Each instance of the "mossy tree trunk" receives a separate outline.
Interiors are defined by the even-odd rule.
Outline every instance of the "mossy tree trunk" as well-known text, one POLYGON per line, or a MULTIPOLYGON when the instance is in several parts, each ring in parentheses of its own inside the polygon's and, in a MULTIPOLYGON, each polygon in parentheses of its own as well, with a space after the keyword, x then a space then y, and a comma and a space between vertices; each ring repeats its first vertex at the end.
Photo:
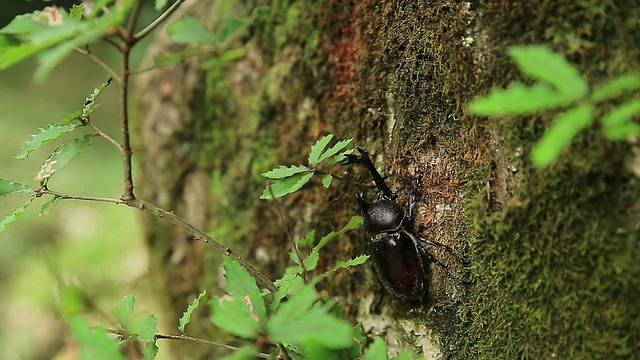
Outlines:
MULTIPOLYGON (((141 98, 139 158, 145 198, 179 213, 247 257, 272 278, 278 278, 287 264, 290 245, 272 204, 257 200, 265 183, 259 174, 278 164, 304 163, 311 144, 324 134, 333 133, 342 138, 355 137, 355 143, 374 154, 377 166, 403 199, 417 179, 420 193, 416 226, 428 237, 448 245, 473 264, 465 270, 438 250, 433 253, 458 273, 470 272, 475 284, 468 287, 458 286, 434 267, 428 302, 418 304, 401 303, 385 294, 369 264, 337 273, 320 286, 344 305, 348 318, 362 322, 371 336, 384 336, 394 354, 409 346, 433 359, 443 352, 452 358, 629 358, 640 355, 640 259, 638 245, 640 229, 640 188, 637 144, 614 144, 604 139, 596 128, 582 132, 555 165, 545 170, 534 169, 528 159, 532 147, 552 121, 554 113, 496 120, 473 118, 465 111, 467 102, 491 88, 524 79, 505 55, 508 46, 543 43, 566 55, 592 85, 640 66, 640 7, 633 2, 478 1, 352 2, 328 1, 276 1, 266 17, 258 19, 236 46, 245 45, 246 53, 242 58, 204 68, 197 61, 147 74, 140 81, 141 98)), ((176 320, 199 290, 216 288, 219 256, 161 222, 150 220, 146 222, 155 275, 164 274, 164 286, 176 320)), ((337 183, 327 192, 318 183, 280 201, 295 238, 303 237, 311 228, 321 235, 341 227, 357 211, 351 186, 337 183)), ((368 251, 362 233, 352 233, 325 251, 319 267, 327 269, 338 261, 368 251)), ((186 10, 214 29, 221 22, 221 10, 210 0, 192 1, 186 10)), ((241 18, 265 1, 245 1, 230 10, 241 18)), ((152 55, 177 50, 160 36, 152 55)), ((335 169, 347 178, 366 179, 361 170, 335 169)))

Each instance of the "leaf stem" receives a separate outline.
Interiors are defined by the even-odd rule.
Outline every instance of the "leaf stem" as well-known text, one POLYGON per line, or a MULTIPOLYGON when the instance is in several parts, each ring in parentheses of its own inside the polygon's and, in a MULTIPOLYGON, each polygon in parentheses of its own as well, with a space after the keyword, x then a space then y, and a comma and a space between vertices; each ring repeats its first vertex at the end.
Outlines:
POLYGON ((88 49, 74 48, 74 51, 84 56, 85 56, 108 72, 111 76, 116 82, 116 83, 120 84, 122 81, 121 77, 108 65, 100 59, 91 53, 88 49))
POLYGON ((39 196, 46 195, 51 195, 59 198, 65 200, 79 200, 86 201, 105 202, 117 204, 126 204, 122 199, 112 198, 99 197, 87 196, 81 196, 71 195, 65 194, 50 190, 46 186, 35 190, 36 196, 41 197, 39 196))
POLYGON ((178 7, 186 0, 177 0, 163 13, 155 19, 155 20, 142 30, 133 36, 133 40, 137 41, 145 37, 166 19, 178 9, 178 7))

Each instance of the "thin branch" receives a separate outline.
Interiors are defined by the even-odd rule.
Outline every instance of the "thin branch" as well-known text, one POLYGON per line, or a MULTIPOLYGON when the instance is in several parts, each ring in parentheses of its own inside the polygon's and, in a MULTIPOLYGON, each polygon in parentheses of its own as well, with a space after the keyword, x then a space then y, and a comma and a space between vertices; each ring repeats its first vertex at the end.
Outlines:
POLYGON ((96 136, 102 137, 115 146, 118 150, 122 152, 122 147, 120 143, 119 143, 107 134, 100 130, 96 125, 91 122, 89 118, 80 119, 80 120, 84 126, 85 125, 91 127, 95 132, 96 136))
POLYGON ((142 9, 144 1, 140 0, 138 0, 134 6, 134 8, 131 13, 128 25, 127 26, 126 32, 127 36, 127 41, 132 40, 133 40, 133 36, 132 36, 134 32, 142 9))
POLYGON ((122 199, 87 196, 81 196, 71 195, 65 194, 50 190, 46 186, 35 190, 37 196, 47 195, 51 195, 59 198, 65 200, 79 200, 86 201, 105 202, 117 204, 126 204, 122 199))
POLYGON ((228 247, 220 243, 203 231, 196 228, 174 213, 167 211, 136 198, 125 203, 130 206, 135 207, 159 218, 162 218, 171 223, 178 226, 194 237, 195 240, 199 240, 211 246, 221 253, 226 255, 233 259, 242 265, 258 283, 262 287, 267 289, 274 294, 278 291, 277 287, 263 274, 251 264, 235 253, 228 247))
MULTIPOLYGON (((185 335, 181 335, 159 334, 158 333, 153 336, 157 339, 182 340, 194 342, 213 346, 230 350, 235 351, 241 350, 240 348, 230 345, 220 343, 204 339, 197 338, 185 335)), ((108 333, 123 336, 126 332, 122 329, 104 329, 108 333)), ((256 357, 268 359, 271 355, 264 353, 257 353, 256 357)))
POLYGON ((145 37, 166 19, 175 12, 178 8, 186 0, 176 0, 167 10, 146 27, 135 35, 133 38, 136 42, 137 41, 145 37))
POLYGON ((112 78, 116 81, 119 85, 122 81, 121 77, 108 65, 101 60, 90 52, 90 51, 78 48, 74 48, 74 50, 78 53, 87 57, 95 63, 101 67, 110 74, 112 78))
POLYGON ((122 136, 121 151, 123 160, 124 180, 124 200, 128 202, 135 199, 133 191, 134 187, 132 175, 132 151, 130 143, 128 101, 130 70, 130 56, 131 46, 130 44, 126 44, 123 49, 122 58, 122 82, 120 85, 121 107, 121 126, 122 136))

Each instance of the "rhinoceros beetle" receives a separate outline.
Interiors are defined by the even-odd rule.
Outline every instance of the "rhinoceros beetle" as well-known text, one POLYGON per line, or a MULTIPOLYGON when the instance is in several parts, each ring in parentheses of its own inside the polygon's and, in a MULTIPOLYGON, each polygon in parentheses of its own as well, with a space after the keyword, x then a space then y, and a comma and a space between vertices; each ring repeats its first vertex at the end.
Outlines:
POLYGON ((458 260, 449 246, 433 241, 419 235, 415 235, 406 229, 407 225, 412 225, 414 218, 416 197, 412 194, 409 199, 407 215, 404 210, 396 201, 396 195, 387 185, 382 177, 373 164, 366 150, 358 148, 360 155, 347 155, 342 164, 359 164, 365 167, 371 174, 378 190, 378 202, 368 203, 362 190, 356 193, 356 198, 362 213, 366 233, 370 240, 369 245, 374 266, 383 285, 389 293, 401 299, 408 300, 414 300, 423 297, 428 289, 429 262, 434 263, 450 277, 460 284, 466 283, 451 273, 447 267, 428 252, 423 245, 427 245, 441 247, 458 260))

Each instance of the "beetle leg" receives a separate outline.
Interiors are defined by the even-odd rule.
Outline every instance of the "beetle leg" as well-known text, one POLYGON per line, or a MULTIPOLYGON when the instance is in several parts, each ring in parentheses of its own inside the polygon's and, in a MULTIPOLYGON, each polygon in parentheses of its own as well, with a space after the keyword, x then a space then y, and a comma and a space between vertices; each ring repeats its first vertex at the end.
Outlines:
MULTIPOLYGON (((471 283, 470 281, 465 281, 458 277, 453 274, 446 265, 445 265, 438 260, 432 255, 420 244, 418 244, 418 248, 420 252, 432 262, 435 264, 451 278, 460 284, 467 285, 471 283)), ((424 244, 443 248, 455 259, 464 266, 468 265, 467 263, 461 260, 458 256, 454 254, 453 250, 448 246, 444 244, 439 243, 422 236, 418 235, 417 238, 424 244)))
POLYGON ((412 224, 415 218, 416 197, 416 195, 415 194, 411 194, 409 197, 408 204, 408 211, 407 216, 405 220, 406 224, 412 224))

